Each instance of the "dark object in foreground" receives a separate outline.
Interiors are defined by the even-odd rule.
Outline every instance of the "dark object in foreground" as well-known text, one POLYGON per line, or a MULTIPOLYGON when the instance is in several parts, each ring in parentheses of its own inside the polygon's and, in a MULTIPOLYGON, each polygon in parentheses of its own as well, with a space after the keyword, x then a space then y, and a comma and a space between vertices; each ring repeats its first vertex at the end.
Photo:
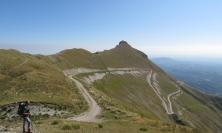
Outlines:
POLYGON ((19 103, 19 105, 17 113, 19 115, 23 118, 23 133, 32 133, 31 130, 31 121, 29 117, 30 116, 30 112, 29 103, 31 102, 27 101, 25 102, 23 102, 19 103), (26 131, 26 126, 27 124, 28 131, 26 131))
POLYGON ((186 125, 185 122, 178 118, 180 117, 176 116, 178 115, 176 114, 175 113, 168 116, 176 123, 180 125, 184 125, 185 126, 186 125))

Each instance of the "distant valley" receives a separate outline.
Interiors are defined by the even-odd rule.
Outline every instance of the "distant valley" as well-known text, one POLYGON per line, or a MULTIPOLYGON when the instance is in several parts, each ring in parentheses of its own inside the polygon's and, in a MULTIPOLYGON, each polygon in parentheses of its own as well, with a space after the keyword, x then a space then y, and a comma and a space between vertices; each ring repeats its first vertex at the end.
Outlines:
POLYGON ((221 96, 222 94, 222 63, 217 63, 213 61, 203 62, 205 61, 188 61, 176 59, 166 58, 153 58, 152 61, 154 62, 159 66, 165 71, 175 78, 179 80, 183 81, 191 86, 200 90, 206 93, 216 94, 221 96))

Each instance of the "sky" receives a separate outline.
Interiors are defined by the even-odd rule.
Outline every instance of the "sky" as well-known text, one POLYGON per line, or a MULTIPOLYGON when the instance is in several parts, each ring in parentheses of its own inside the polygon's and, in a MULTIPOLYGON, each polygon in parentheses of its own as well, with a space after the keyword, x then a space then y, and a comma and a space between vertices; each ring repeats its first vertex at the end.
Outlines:
POLYGON ((7 49, 11 48, 35 54, 51 54, 56 53, 64 49, 75 48, 84 48, 94 52, 112 48, 122 40, 126 40, 131 45, 152 57, 179 57, 202 58, 222 58, 222 0, 0 0, 0 48, 7 49))

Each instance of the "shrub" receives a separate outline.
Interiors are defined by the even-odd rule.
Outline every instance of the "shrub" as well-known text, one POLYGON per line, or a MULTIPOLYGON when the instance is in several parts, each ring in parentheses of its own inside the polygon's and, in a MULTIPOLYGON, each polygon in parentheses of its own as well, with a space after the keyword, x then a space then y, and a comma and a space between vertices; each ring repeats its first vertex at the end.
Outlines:
POLYGON ((76 129, 74 130, 80 129, 80 125, 76 125, 75 124, 71 125, 72 129, 76 129))
POLYGON ((147 128, 141 128, 138 130, 143 131, 147 131, 147 128))
POLYGON ((103 128, 103 125, 102 124, 98 124, 98 128, 103 128))
POLYGON ((59 121, 56 121, 56 120, 52 122, 51 125, 58 125, 59 123, 59 121))
POLYGON ((73 124, 69 125, 70 124, 65 124, 62 128, 62 130, 74 130, 72 129, 76 130, 80 129, 80 125, 73 124))
POLYGON ((66 126, 65 124, 62 128, 62 130, 71 130, 73 128, 71 126, 66 124, 66 126))

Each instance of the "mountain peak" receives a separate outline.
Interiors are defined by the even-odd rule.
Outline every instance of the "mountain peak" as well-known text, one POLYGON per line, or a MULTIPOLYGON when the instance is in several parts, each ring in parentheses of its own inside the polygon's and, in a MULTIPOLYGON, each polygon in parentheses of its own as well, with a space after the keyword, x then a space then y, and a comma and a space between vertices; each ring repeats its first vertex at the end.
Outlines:
POLYGON ((118 45, 117 46, 117 47, 121 47, 125 48, 130 47, 131 49, 131 46, 127 43, 129 42, 123 40, 121 41, 120 41, 118 45))

